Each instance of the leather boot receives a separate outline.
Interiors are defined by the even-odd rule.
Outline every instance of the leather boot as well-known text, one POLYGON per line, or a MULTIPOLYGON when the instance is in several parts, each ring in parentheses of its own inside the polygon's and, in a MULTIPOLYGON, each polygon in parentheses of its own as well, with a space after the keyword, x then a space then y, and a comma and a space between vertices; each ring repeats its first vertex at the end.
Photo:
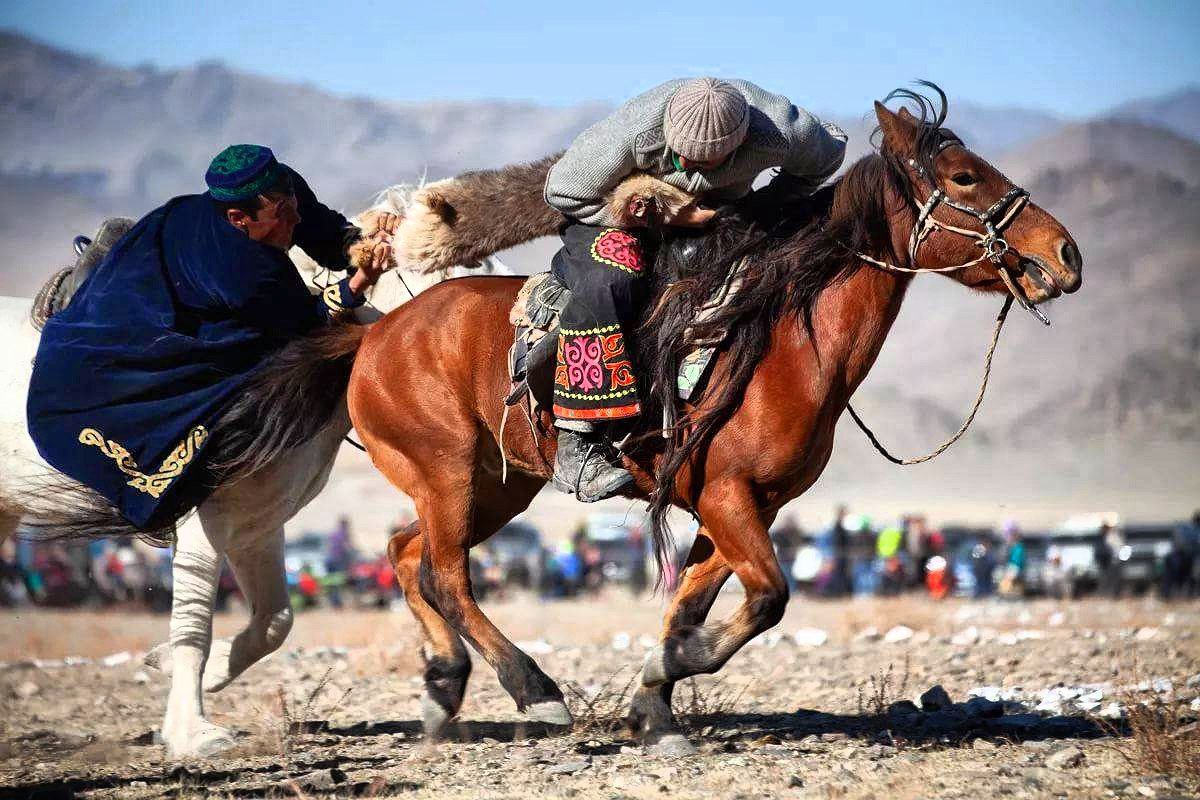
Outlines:
POLYGON ((573 494, 582 502, 594 502, 612 496, 633 480, 633 476, 624 466, 619 452, 601 433, 580 433, 569 430, 559 430, 558 444, 553 481, 555 487, 567 494, 573 494))

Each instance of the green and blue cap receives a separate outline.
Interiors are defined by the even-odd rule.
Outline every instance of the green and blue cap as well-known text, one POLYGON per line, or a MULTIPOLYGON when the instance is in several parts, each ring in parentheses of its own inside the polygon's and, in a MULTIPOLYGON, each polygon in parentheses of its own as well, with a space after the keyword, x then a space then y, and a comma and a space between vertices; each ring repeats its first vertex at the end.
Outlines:
POLYGON ((256 197, 274 185, 283 177, 285 168, 279 163, 270 148, 254 144, 236 144, 223 149, 212 161, 205 175, 209 195, 218 201, 229 202, 238 202, 256 197))

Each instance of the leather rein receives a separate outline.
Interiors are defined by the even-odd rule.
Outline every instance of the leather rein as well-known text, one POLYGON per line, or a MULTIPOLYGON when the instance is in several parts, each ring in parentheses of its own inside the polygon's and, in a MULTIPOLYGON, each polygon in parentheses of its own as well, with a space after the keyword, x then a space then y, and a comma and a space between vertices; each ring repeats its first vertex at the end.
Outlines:
MULTIPOLYGON (((958 441, 970 427, 983 400, 1001 330, 1014 300, 1046 326, 1051 321, 1027 299, 1004 263, 1004 256, 1012 250, 1002 234, 1026 206, 1029 200, 1029 192, 1015 185, 987 209, 978 209, 950 198, 915 159, 909 159, 908 164, 930 187, 930 195, 918 208, 917 220, 910 234, 907 253, 910 266, 904 267, 882 261, 855 250, 857 258, 886 271, 911 274, 922 273, 946 273, 966 268, 985 261, 992 261, 1009 292, 997 317, 991 342, 986 354, 983 375, 976 399, 966 419, 955 433, 932 452, 920 457, 902 459, 889 452, 848 402, 847 409, 855 422, 879 453, 892 463, 899 465, 912 465, 932 460, 958 441), (934 232, 939 230, 973 239, 982 251, 980 256, 964 263, 947 267, 916 267, 920 245, 934 232), (957 227, 937 219, 933 213, 939 205, 945 205, 977 219, 983 227, 982 231, 957 227)), ((962 146, 961 140, 948 138, 940 143, 937 154, 952 146, 962 146)))

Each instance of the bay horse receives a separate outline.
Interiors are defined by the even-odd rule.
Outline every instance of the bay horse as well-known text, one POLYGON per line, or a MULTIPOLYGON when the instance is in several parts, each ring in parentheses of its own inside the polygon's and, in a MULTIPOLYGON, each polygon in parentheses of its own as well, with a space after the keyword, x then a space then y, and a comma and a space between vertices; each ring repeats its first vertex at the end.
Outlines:
MULTIPOLYGON (((744 267, 742 287, 712 325, 729 332, 706 391, 695 405, 685 405, 672 442, 651 435, 626 460, 637 479, 628 496, 651 499, 658 520, 668 504, 689 510, 701 523, 657 644, 647 655, 628 715, 629 728, 645 742, 671 754, 692 749, 677 727, 670 705, 674 683, 695 674, 717 672, 747 641, 780 622, 789 592, 767 531, 780 507, 815 483, 831 456, 836 423, 881 350, 912 278, 901 269, 940 271, 972 290, 1000 295, 1012 290, 1030 305, 1079 289, 1083 260, 1066 228, 942 126, 947 111, 941 95, 941 106, 904 89, 888 95, 919 103, 920 117, 875 103, 881 145, 806 205, 760 211, 777 222, 759 224, 738 212, 693 241, 691 262, 705 268, 659 293, 656 312, 638 334, 641 362, 655 381, 659 409, 674 390, 674 358, 686 351, 688 313, 709 296, 708 277, 739 261, 744 267), (725 620, 705 621, 721 587, 735 573, 746 591, 740 607, 725 620), (789 225, 793 217, 811 218, 813 205, 820 211, 811 223, 789 225), (985 239, 1004 213, 1003 235, 985 239)), ((391 540, 388 549, 408 604, 425 633, 424 726, 434 736, 459 712, 471 666, 464 639, 489 663, 520 710, 543 723, 569 724, 571 718, 558 686, 483 614, 472 595, 467 553, 527 507, 551 475, 555 446, 552 419, 541 410, 535 425, 509 424, 500 437, 507 390, 506 349, 513 336, 507 315, 523 282, 517 278, 466 277, 438 284, 377 322, 361 337, 347 392, 349 414, 376 467, 415 502, 418 520, 391 540)), ((668 533, 656 523, 653 536, 659 553, 666 551, 668 533)))

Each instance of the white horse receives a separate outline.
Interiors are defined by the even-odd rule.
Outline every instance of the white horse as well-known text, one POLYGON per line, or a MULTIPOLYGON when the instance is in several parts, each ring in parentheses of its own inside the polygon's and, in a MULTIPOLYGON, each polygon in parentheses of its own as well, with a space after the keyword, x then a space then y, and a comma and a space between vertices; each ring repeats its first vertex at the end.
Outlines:
MULTIPOLYGON (((337 451, 351 426, 343 401, 332 422, 322 432, 248 480, 218 488, 178 530, 172 567, 174 590, 169 639, 147 654, 147 663, 170 674, 170 690, 160 735, 170 758, 210 756, 234 744, 231 732, 206 720, 203 693, 220 691, 251 665, 282 645, 293 623, 284 568, 284 525, 326 485, 337 451), (212 641, 212 618, 216 588, 224 557, 228 558, 250 609, 250 618, 241 632, 229 639, 212 641)), ((6 344, 0 356, 0 542, 17 530, 23 512, 18 499, 31 483, 53 471, 39 456, 27 431, 25 405, 39 334, 30 321, 30 300, 0 296, 0 340, 6 344)), ((431 274, 394 270, 384 276, 370 295, 370 305, 359 310, 360 321, 369 322, 428 287, 460 272, 458 268, 431 274)), ((409 193, 388 189, 371 209, 404 214, 409 193)), ((292 252, 302 275, 314 277, 314 264, 301 253, 292 252)), ((508 273, 500 262, 493 260, 474 272, 508 273)))

